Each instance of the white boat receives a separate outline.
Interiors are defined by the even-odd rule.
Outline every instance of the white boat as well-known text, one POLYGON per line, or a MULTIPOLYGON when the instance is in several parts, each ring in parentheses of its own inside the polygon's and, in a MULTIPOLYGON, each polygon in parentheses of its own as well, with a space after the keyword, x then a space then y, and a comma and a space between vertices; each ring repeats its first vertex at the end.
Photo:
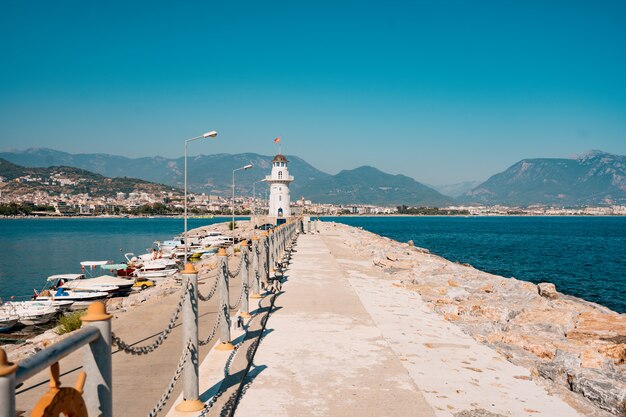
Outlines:
POLYGON ((93 301, 103 300, 110 296, 109 292, 93 291, 80 291, 68 290, 64 288, 58 288, 56 291, 44 290, 36 295, 36 301, 53 301, 57 303, 65 301, 71 302, 70 310, 77 310, 85 308, 93 301))
POLYGON ((0 305, 0 332, 8 332, 12 328, 18 323, 19 317, 15 314, 13 310, 4 305, 0 305))
POLYGON ((56 315, 60 312, 60 309, 48 302, 28 301, 24 301, 20 302, 14 302, 4 303, 10 306, 18 317, 19 318, 19 322, 25 325, 38 325, 45 324, 53 320, 56 315))
POLYGON ((177 269, 149 269, 139 268, 134 271, 133 275, 138 278, 155 280, 155 279, 172 277, 180 271, 176 268, 177 269))
POLYGON ((102 276, 91 278, 82 277, 67 281, 61 287, 69 290, 82 291, 89 291, 106 292, 112 295, 124 295, 131 291, 134 281, 129 279, 119 278, 108 275, 102 275, 102 276))

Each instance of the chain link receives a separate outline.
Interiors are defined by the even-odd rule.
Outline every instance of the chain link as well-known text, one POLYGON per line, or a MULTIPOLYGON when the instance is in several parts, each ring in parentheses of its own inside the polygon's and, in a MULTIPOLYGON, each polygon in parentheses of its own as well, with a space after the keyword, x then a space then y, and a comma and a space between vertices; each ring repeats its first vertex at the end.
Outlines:
POLYGON ((189 288, 191 284, 188 280, 187 285, 184 287, 176 309, 174 313, 171 317, 167 327, 161 332, 155 342, 150 345, 135 347, 125 342, 112 331, 112 343, 125 353, 135 355, 141 355, 150 353, 157 349, 167 338, 173 329, 182 309, 189 288))
POLYGON ((147 416, 150 417, 155 417, 163 408, 167 403, 171 394, 173 391, 184 369, 185 364, 191 351, 192 346, 191 340, 189 340, 180 359, 174 374, 168 385, 167 389, 165 391, 162 395, 159 401, 153 408, 147 416))
MULTIPOLYGON (((213 327, 209 335, 206 339, 202 340, 199 340, 199 346, 203 346, 209 344, 210 342, 215 336, 219 327, 221 320, 222 315, 220 314, 218 309, 218 315, 213 327)), ((223 310, 223 305, 222 308, 223 310)))
POLYGON ((219 278, 219 274, 215 276, 215 280, 211 289, 208 294, 208 295, 205 296, 201 294, 199 290, 198 291, 198 296, 199 300, 204 301, 208 301, 213 297, 216 292, 218 285, 219 278))
POLYGON ((237 269, 234 273, 228 272, 229 276, 234 279, 238 276, 244 261, 244 255, 240 256, 240 261, 237 267, 237 269))
POLYGON ((230 305, 230 300, 229 303, 229 308, 233 310, 238 308, 240 305, 243 299, 244 294, 247 287, 247 283, 243 282, 245 283, 242 283, 241 289, 238 300, 234 306, 232 305, 230 305))

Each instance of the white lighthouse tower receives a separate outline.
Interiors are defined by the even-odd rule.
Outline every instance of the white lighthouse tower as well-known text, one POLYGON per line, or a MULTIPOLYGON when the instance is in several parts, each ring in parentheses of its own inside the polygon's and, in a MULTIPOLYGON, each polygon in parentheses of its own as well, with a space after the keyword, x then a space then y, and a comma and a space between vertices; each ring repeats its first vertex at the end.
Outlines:
POLYGON ((281 154, 277 154, 272 161, 272 168, 271 175, 265 177, 265 182, 270 183, 269 211, 267 216, 279 224, 284 223, 291 214, 290 205, 290 195, 289 184, 295 179, 288 173, 288 161, 285 156, 281 154))

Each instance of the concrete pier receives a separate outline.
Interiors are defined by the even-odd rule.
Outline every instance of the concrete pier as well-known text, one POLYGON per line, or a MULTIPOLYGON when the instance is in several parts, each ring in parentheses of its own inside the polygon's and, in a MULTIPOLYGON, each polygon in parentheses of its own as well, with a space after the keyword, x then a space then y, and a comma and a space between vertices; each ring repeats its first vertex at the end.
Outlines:
POLYGON ((580 416, 578 412, 531 380, 527 369, 511 364, 493 350, 477 342, 454 325, 428 309, 418 295, 400 287, 397 282, 380 278, 370 264, 358 260, 341 244, 347 237, 325 225, 320 225, 320 233, 300 236, 283 294, 276 299, 277 310, 269 318, 268 329, 254 360, 255 366, 261 369, 249 383, 235 414, 242 417, 261 415, 286 416, 445 416, 466 415, 473 410, 484 410, 486 416, 580 416))

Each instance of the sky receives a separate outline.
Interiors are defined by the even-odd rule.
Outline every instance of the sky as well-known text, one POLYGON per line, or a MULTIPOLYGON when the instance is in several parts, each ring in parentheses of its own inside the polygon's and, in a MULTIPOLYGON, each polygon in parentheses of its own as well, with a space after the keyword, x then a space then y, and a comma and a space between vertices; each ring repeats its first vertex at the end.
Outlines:
POLYGON ((2 0, 0 8, 0 150, 46 147, 72 153, 105 153, 135 157, 149 156, 182 157, 186 139, 217 129, 217 140, 190 142, 188 155, 253 152, 271 156, 278 151, 273 139, 281 136, 282 153, 297 155, 319 169, 332 174, 365 165, 434 185, 486 179, 523 158, 568 157, 593 149, 626 155, 626 1, 448 1, 252 1, 109 1, 103 2, 2 0))

